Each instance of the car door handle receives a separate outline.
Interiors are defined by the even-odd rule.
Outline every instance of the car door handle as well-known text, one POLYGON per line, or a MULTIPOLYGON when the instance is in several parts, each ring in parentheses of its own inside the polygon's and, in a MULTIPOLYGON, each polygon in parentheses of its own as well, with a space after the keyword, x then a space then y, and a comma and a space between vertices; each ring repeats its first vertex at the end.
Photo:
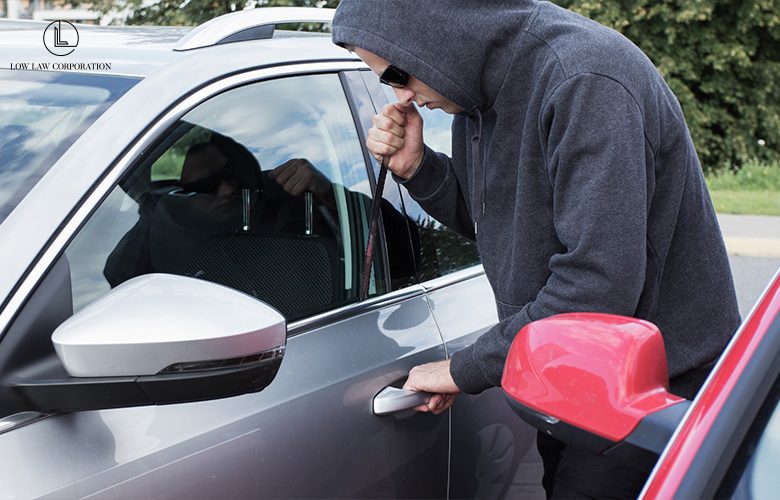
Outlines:
POLYGON ((378 416, 383 416, 410 409, 423 404, 427 403, 432 395, 431 393, 406 390, 393 387, 386 387, 378 394, 373 398, 373 413, 378 416))

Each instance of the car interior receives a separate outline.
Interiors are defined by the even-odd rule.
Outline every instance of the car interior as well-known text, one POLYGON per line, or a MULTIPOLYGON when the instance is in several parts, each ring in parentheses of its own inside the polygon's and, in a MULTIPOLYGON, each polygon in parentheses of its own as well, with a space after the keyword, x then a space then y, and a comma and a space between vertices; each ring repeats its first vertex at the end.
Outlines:
MULTIPOLYGON (((155 161, 148 161, 120 186, 139 203, 139 220, 117 245, 106 261, 104 275, 113 287, 135 276, 155 272, 200 278, 230 287, 253 296, 275 307, 290 320, 312 315, 347 299, 342 282, 343 247, 336 214, 318 200, 292 195, 284 191, 261 167, 256 157, 246 148, 231 138, 213 131, 200 130, 196 133, 184 133, 181 137, 199 141, 188 145, 180 164, 178 179, 152 180, 151 171, 155 161)), ((191 132, 196 126, 182 122, 178 128, 191 132)))

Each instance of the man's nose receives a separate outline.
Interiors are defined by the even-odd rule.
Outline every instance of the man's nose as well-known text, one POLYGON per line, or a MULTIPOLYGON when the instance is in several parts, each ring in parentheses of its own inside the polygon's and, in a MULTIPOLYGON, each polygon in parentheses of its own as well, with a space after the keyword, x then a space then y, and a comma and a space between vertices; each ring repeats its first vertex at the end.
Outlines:
POLYGON ((400 104, 406 104, 414 102, 415 97, 415 92, 407 88, 393 88, 393 89, 400 104))

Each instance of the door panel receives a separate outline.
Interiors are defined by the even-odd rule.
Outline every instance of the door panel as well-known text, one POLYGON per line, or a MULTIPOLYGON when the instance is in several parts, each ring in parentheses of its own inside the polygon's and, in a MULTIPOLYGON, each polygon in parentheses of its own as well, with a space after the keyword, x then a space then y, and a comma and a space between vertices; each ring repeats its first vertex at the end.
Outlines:
MULTIPOLYGON (((536 431, 517 417, 510 407, 501 388, 494 388, 477 395, 460 395, 452 408, 451 480, 450 498, 525 498, 544 499, 544 493, 541 484, 543 469, 535 444, 536 431)), ((449 355, 471 344, 497 321, 494 296, 486 277, 472 269, 425 283, 430 289, 428 296, 434 315, 444 337, 449 355)))
POLYGON ((17 458, 0 469, 0 497, 26 497, 44 495, 71 498, 98 494, 102 498, 174 497, 229 498, 290 498, 361 497, 440 498, 446 496, 448 417, 409 412, 380 418, 370 412, 374 395, 406 374, 413 365, 445 358, 425 297, 421 294, 396 304, 291 337, 280 371, 273 383, 261 393, 213 401, 180 405, 85 412, 58 415, 0 436, 0 456, 17 458))

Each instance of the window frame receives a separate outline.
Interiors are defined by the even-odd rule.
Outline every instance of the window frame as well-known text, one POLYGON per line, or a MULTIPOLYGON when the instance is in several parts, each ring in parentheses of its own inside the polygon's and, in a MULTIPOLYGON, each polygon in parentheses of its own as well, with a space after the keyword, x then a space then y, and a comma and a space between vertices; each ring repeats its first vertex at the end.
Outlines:
MULTIPOLYGON (((155 169, 159 161, 184 140, 184 150, 205 133, 224 134, 237 140, 265 166, 264 173, 298 155, 296 143, 285 139, 268 141, 263 136, 277 129, 280 123, 305 126, 309 144, 315 145, 316 151, 309 151, 312 159, 333 184, 337 207, 333 211, 335 233, 324 240, 333 239, 335 252, 330 253, 334 291, 329 304, 301 311, 286 309, 278 294, 269 289, 256 293, 236 282, 215 281, 257 297, 283 312, 289 323, 357 302, 369 223, 370 199, 361 194, 372 183, 352 111, 349 92, 344 87, 343 72, 318 72, 252 81, 216 94, 193 107, 179 120, 161 134, 153 145, 132 164, 109 196, 114 197, 103 202, 65 250, 71 264, 74 283, 74 306, 88 304, 94 295, 107 293, 108 287, 100 273, 105 251, 113 256, 120 247, 114 238, 104 239, 98 235, 111 233, 109 227, 94 226, 95 218, 114 221, 120 210, 121 199, 142 204, 125 212, 151 211, 160 202, 171 198, 164 192, 177 190, 179 176, 161 179, 155 177, 155 169), (253 115, 265 115, 265 105, 260 103, 283 103, 260 122, 244 127, 230 119, 213 122, 212 117, 229 116, 241 109, 253 110, 253 115), (103 249, 86 260, 94 264, 78 266, 88 248, 94 247, 103 249), (303 94, 310 88, 317 88, 314 94, 303 94), (86 288, 79 287, 77 283, 89 283, 86 288), (142 198, 148 198, 148 205, 142 203, 142 198), (284 150, 281 157, 276 150, 284 150), (357 185, 357 190, 347 187, 357 185), (231 136, 238 129, 239 135, 231 136)), ((147 264, 132 271, 134 259, 114 258, 115 269, 125 270, 108 282, 115 286, 131 276, 148 272, 181 272, 169 267, 150 266, 148 260, 154 253, 145 251, 147 264)), ((371 296, 387 294, 389 277, 380 242, 383 238, 380 231, 371 275, 376 277, 377 288, 371 287, 371 296)), ((156 249, 178 254, 171 241, 156 249)), ((314 282, 299 274, 295 282, 305 287, 314 282)), ((135 231, 140 220, 137 216, 127 224, 135 231)), ((297 234, 290 225, 282 236, 286 238, 297 234)), ((250 268, 232 267, 238 277, 250 268)), ((209 263, 216 254, 210 251, 203 256, 209 263)), ((142 248, 122 245, 125 250, 142 248)), ((285 283, 284 274, 274 275, 285 283)), ((255 227, 262 232, 271 229, 255 227)), ((310 270, 315 274, 319 266, 310 270)), ((125 241, 129 231, 120 240, 125 241)))
MULTIPOLYGON (((358 131, 361 148, 368 171, 368 175, 372 192, 376 192, 376 186, 381 166, 377 160, 373 157, 366 146, 368 129, 372 126, 372 117, 377 112, 374 98, 369 87, 365 83, 364 75, 371 72, 367 69, 341 72, 341 77, 353 115, 353 120, 358 131)), ((413 283, 396 288, 393 284, 395 278, 391 271, 391 258, 383 217, 380 210, 377 236, 378 248, 381 248, 385 274, 388 278, 388 287, 390 292, 403 289, 420 283, 415 276, 413 283)), ((385 191, 395 188, 395 183, 391 180, 385 183, 385 191)), ((402 205, 395 207, 405 218, 407 214, 402 205)), ((413 245, 410 237, 407 235, 407 242, 410 249, 413 245)), ((410 251, 409 258, 414 260, 414 255, 410 251)))

